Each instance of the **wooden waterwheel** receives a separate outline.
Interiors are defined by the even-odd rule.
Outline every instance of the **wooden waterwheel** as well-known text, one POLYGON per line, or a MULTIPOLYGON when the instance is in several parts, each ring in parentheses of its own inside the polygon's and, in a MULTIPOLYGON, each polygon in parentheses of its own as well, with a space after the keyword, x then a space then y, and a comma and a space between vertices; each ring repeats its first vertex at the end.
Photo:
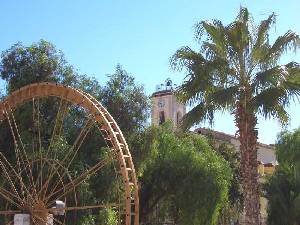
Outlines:
POLYGON ((14 92, 0 102, 0 128, 5 134, 0 140, 0 221, 5 224, 13 224, 15 215, 24 214, 30 216, 30 224, 79 224, 79 218, 90 217, 96 223, 98 216, 104 211, 113 215, 115 223, 119 225, 139 225, 139 204, 137 180, 133 163, 127 144, 116 122, 106 109, 92 96, 80 90, 53 83, 36 83, 24 87, 14 92), (94 179, 93 194, 85 193, 84 190, 92 190, 87 187, 89 179, 94 179), (85 158, 89 158, 89 162, 84 162, 85 158), (101 174, 107 175, 102 178, 101 174), (93 198, 94 194, 98 198, 93 198))

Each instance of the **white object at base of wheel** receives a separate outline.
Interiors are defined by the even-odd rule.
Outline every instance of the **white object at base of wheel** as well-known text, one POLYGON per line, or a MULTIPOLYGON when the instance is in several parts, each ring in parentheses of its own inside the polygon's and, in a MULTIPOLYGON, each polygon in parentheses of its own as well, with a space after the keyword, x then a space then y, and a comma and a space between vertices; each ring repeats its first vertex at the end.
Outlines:
MULTIPOLYGON (((14 217, 14 225, 31 225, 30 220, 30 215, 28 214, 15 214, 14 217)), ((51 214, 49 214, 47 218, 47 224, 45 225, 53 225, 53 215, 51 214)))

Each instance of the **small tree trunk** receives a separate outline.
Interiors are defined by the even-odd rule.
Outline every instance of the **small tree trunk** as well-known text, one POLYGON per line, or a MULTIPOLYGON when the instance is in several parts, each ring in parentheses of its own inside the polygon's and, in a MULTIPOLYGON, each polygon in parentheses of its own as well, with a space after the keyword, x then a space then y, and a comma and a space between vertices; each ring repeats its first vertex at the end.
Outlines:
POLYGON ((238 134, 240 143, 241 161, 241 165, 242 183, 244 199, 245 219, 245 225, 260 225, 260 199, 258 179, 257 162, 257 132, 256 128, 257 120, 254 113, 250 113, 246 111, 244 106, 239 102, 235 115, 235 121, 238 128, 238 134))

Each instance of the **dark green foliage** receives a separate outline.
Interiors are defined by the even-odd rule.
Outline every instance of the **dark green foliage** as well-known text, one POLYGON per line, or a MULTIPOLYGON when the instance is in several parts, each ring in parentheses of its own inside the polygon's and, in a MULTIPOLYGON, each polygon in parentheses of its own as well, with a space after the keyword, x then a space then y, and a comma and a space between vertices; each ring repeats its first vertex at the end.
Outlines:
MULTIPOLYGON (((140 194, 141 198, 141 218, 143 222, 149 220, 158 207, 165 212, 162 218, 154 218, 164 221, 168 216, 178 224, 215 224, 220 210, 227 198, 227 194, 231 178, 231 171, 227 162, 214 152, 204 138, 194 134, 185 134, 177 136, 169 125, 165 124, 164 126, 158 127, 152 127, 146 130, 142 147, 142 151, 149 154, 139 168, 139 179, 141 183, 141 190, 140 194)), ((149 223, 154 224, 155 220, 149 223)))
POLYGON ((270 177, 266 186, 266 197, 268 200, 268 225, 300 225, 300 182, 295 179, 295 175, 293 170, 288 167, 280 166, 272 177, 270 177))
POLYGON ((8 92, 11 92, 26 85, 26 84, 38 82, 50 82, 71 83, 73 80, 73 68, 67 64, 62 53, 55 48, 52 44, 46 41, 42 40, 37 43, 30 45, 32 46, 26 47, 19 43, 15 44, 9 49, 1 53, 1 61, 0 68, 1 78, 7 81, 7 88, 8 92))
POLYGON ((280 165, 283 164, 289 165, 290 168, 294 170, 295 174, 296 175, 300 182, 300 129, 297 129, 293 132, 283 132, 280 136, 277 142, 276 147, 276 153, 278 161, 280 165))
POLYGON ((0 71, 1 78, 6 81, 7 94, 9 93, 31 83, 42 82, 53 82, 71 86, 81 89, 96 96, 99 95, 100 87, 99 83, 94 78, 90 78, 85 75, 79 75, 71 65, 66 60, 63 53, 55 48, 53 44, 44 40, 40 40, 40 41, 29 46, 25 46, 21 43, 17 43, 7 50, 2 52, 1 56, 0 71))
POLYGON ((274 175, 269 178, 265 188, 266 192, 266 196, 269 202, 268 205, 268 224, 273 225, 280 225, 284 224, 289 225, 300 225, 300 178, 299 174, 300 168, 300 129, 298 129, 293 132, 285 132, 280 135, 276 145, 276 153, 279 164, 274 175))
POLYGON ((148 98, 145 94, 144 87, 141 85, 136 84, 134 77, 132 76, 119 65, 117 65, 114 74, 108 75, 109 79, 106 85, 101 92, 100 100, 103 104, 111 113, 114 118, 117 122, 126 138, 129 138, 129 136, 143 129, 146 123, 149 116, 149 107, 150 107, 148 98))
POLYGON ((231 223, 231 221, 237 221, 239 217, 243 210, 243 197, 241 187, 241 183, 240 160, 240 153, 230 144, 226 142, 222 142, 215 140, 212 134, 209 134, 205 136, 208 140, 208 141, 214 151, 221 156, 228 162, 232 172, 232 178, 229 189, 228 195, 228 199, 227 204, 223 207, 221 212, 219 218, 218 224, 222 225, 231 223))
POLYGON ((226 144, 222 144, 219 146, 214 148, 229 164, 233 174, 233 178, 229 189, 229 200, 231 205, 235 207, 240 213, 242 210, 242 202, 243 202, 242 198, 242 194, 240 184, 241 180, 240 167, 240 156, 239 154, 233 146, 229 146, 226 144))

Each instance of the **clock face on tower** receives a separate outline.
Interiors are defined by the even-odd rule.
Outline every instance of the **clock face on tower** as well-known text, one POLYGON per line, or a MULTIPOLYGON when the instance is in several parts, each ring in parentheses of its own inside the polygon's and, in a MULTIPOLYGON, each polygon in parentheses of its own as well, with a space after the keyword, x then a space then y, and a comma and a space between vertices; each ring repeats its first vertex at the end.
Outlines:
POLYGON ((164 108, 165 102, 163 99, 161 99, 159 100, 158 101, 158 107, 162 108, 163 106, 164 108))

